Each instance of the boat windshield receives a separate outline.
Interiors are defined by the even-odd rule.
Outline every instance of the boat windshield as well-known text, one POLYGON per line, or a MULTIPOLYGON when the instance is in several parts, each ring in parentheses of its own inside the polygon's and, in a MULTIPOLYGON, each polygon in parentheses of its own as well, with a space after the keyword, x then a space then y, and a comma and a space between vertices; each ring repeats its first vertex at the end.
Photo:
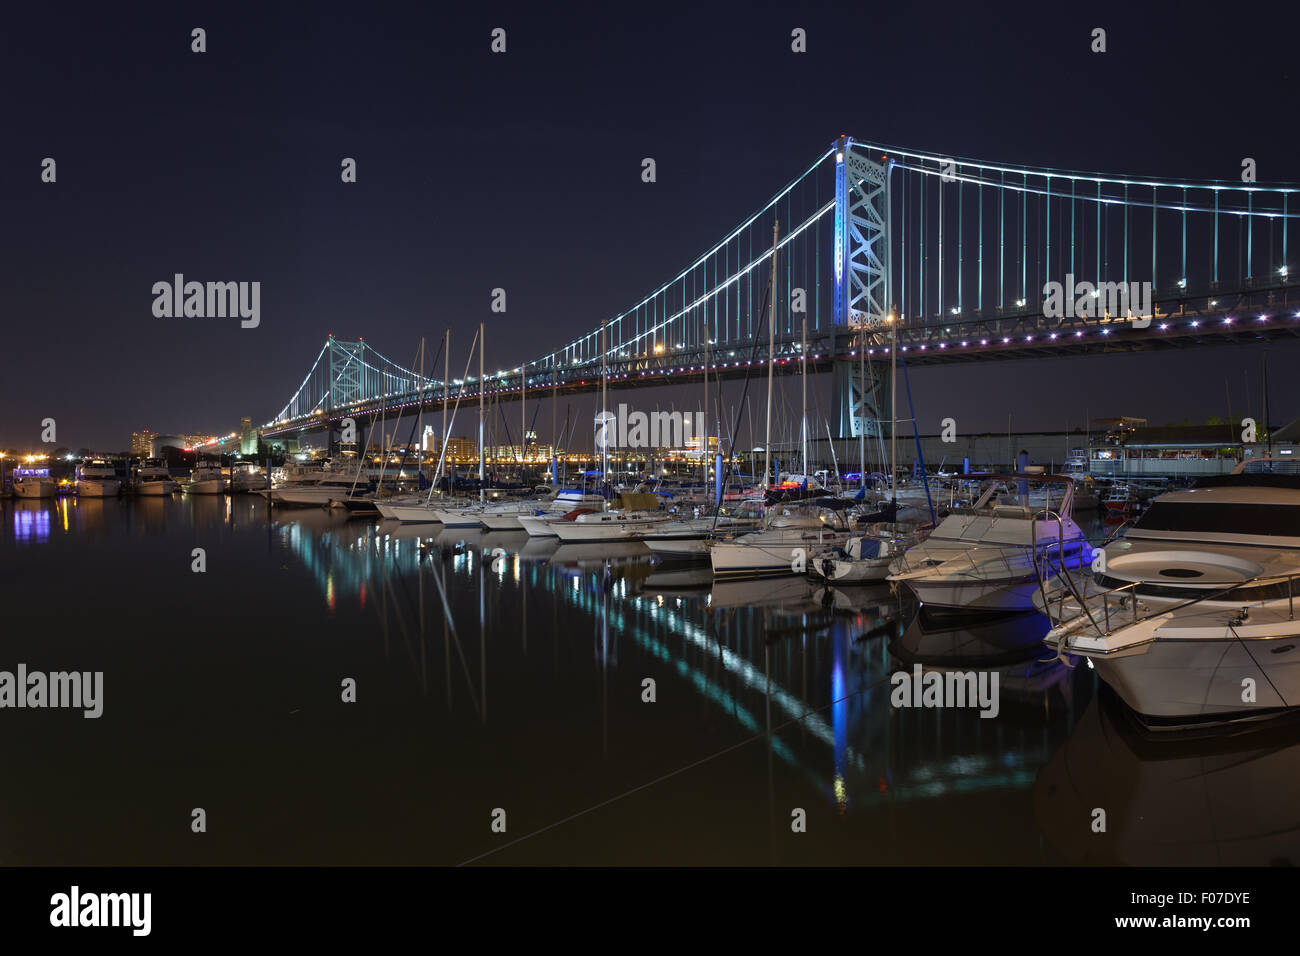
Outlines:
POLYGON ((1133 531, 1146 530, 1244 534, 1267 536, 1300 537, 1300 506, 1252 503, 1193 503, 1156 501, 1134 525, 1133 531))

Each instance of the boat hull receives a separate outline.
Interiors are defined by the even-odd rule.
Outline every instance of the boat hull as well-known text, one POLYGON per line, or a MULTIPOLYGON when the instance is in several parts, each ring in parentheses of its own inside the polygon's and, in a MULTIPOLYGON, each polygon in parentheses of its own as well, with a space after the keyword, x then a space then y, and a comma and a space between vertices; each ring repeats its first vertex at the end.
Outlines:
POLYGON ((120 493, 121 487, 120 479, 79 479, 76 484, 77 495, 85 497, 115 497, 120 493))
POLYGON ((170 495, 175 491, 176 483, 166 479, 166 481, 149 481, 140 483, 136 488, 136 494, 144 496, 165 496, 170 495))
POLYGON ((226 479, 208 479, 197 481, 192 481, 185 486, 186 493, 195 494, 214 495, 223 493, 226 489, 227 485, 226 479))
POLYGON ((1035 609, 1034 597, 1039 593, 1039 581, 1035 578, 1000 581, 957 582, 908 579, 904 582, 923 605, 954 609, 966 609, 996 611, 1026 611, 1035 609))
POLYGON ((728 542, 718 542, 710 549, 709 554, 715 577, 722 578, 806 574, 810 553, 838 544, 844 536, 837 538, 827 537, 806 541, 774 542, 769 544, 728 542))
POLYGON ((566 543, 638 540, 663 522, 652 521, 616 521, 598 522, 566 521, 557 523, 553 526, 555 534, 566 543))
POLYGON ((13 490, 16 497, 27 499, 36 499, 54 497, 57 492, 57 483, 51 479, 41 479, 39 480, 26 480, 14 483, 13 490))
POLYGON ((1300 706, 1300 644, 1294 640, 1300 636, 1300 624, 1295 633, 1272 639, 1240 640, 1230 635, 1221 640, 1156 640, 1122 656, 1092 658, 1097 673, 1133 711, 1146 718, 1176 724, 1270 716, 1282 709, 1300 706), (1253 702, 1242 702, 1248 680, 1253 682, 1253 702))

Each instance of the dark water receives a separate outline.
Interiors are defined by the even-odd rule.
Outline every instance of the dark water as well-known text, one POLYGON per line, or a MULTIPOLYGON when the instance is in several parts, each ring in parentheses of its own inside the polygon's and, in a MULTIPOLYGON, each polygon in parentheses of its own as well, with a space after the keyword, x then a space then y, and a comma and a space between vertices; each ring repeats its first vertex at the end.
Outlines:
POLYGON ((3 502, 1 669, 104 671, 104 716, 92 721, 70 710, 0 710, 5 785, 0 790, 0 864, 739 864, 1288 863, 1294 856, 1300 809, 1299 738, 1289 730, 1171 744, 1142 737, 1086 669, 1041 662, 1042 618, 931 620, 880 587, 825 593, 797 578, 709 586, 707 573, 654 568, 636 547, 566 546, 516 535, 385 524, 313 510, 268 513, 259 497, 3 502), (929 666, 999 673, 999 714, 983 719, 977 709, 892 707, 889 677, 919 661, 929 666), (193 809, 206 811, 207 833, 191 832, 193 809), (206 550, 206 572, 192 572, 192 548, 206 550), (1091 829, 1096 807, 1108 812, 1106 833, 1091 829), (344 679, 356 681, 356 703, 342 701, 344 679), (505 810, 506 833, 491 830, 495 810, 505 810), (807 832, 791 832, 794 811, 803 810, 807 832), (642 701, 645 679, 654 680, 655 702, 642 701))

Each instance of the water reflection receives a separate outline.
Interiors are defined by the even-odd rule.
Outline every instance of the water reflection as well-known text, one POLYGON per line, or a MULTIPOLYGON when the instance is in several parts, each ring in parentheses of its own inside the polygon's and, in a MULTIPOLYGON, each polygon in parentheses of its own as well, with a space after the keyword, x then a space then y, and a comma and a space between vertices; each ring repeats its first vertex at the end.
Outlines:
POLYGON ((1147 731, 1138 724, 1112 692, 1105 688, 1092 702, 1069 737, 1039 774, 1034 790, 1036 816, 1042 831, 1069 863, 1081 864, 1156 866, 1292 866, 1300 861, 1300 723, 1288 716, 1263 725, 1191 736, 1147 731), (1105 811, 1104 830, 1098 830, 1098 810, 1105 811))
MULTIPOLYGON (((1046 623, 1033 615, 966 618, 921 613, 882 586, 828 587, 797 577, 715 583, 707 568, 657 566, 640 544, 568 545, 518 534, 379 522, 316 509, 269 512, 258 496, 5 503, 0 560, 23 575, 44 630, 58 623, 70 584, 84 606, 110 609, 129 640, 94 642, 111 674, 184 673, 167 721, 159 722, 155 684, 119 693, 102 746, 134 772, 101 814, 130 820, 134 806, 216 784, 206 776, 215 767, 233 782, 251 774, 282 829, 237 843, 222 862, 461 862, 493 849, 477 820, 485 807, 510 806, 517 833, 546 833, 490 859, 507 863, 967 863, 1258 861, 1292 860, 1295 747, 1282 736, 1187 753, 1136 742, 1093 703, 1094 673, 1049 661, 1039 642, 1046 623), (995 719, 968 708, 897 708, 891 701, 891 676, 918 665, 926 672, 997 672, 1002 706, 995 719), (146 752, 177 753, 171 734, 204 736, 204 756, 160 769, 132 762, 131 741, 153 740, 146 752), (338 680, 357 674, 364 708, 339 710, 338 680), (1109 833, 1092 835, 1088 815, 1095 805, 1109 808, 1109 833), (256 693, 230 696, 231 680, 259 674, 256 693), (190 550, 208 549, 208 573, 190 574, 190 550), (807 811, 808 831, 792 837, 791 808, 807 811), (158 619, 175 621, 185 634, 155 631, 158 619), (340 746, 356 772, 337 774, 340 746)), ((110 825, 77 834, 78 846, 102 846, 97 862, 191 861, 192 845, 147 840, 110 825)), ((77 746, 79 739, 52 722, 31 739, 29 781, 43 754, 77 746)), ((54 801, 62 821, 78 815, 49 790, 33 791, 22 808, 54 801)))
MULTIPOLYGON (((656 567, 639 543, 561 545, 556 539, 425 526, 349 522, 322 513, 284 525, 285 540, 329 590, 332 609, 342 590, 354 596, 378 574, 386 596, 380 615, 404 622, 412 599, 434 601, 448 642, 446 682, 456 670, 483 722, 488 721, 488 654, 526 653, 529 638, 528 599, 542 596, 554 603, 541 626, 551 641, 591 636, 591 658, 598 667, 602 754, 609 750, 611 671, 655 660, 669 678, 705 702, 740 735, 768 735, 770 757, 799 776, 839 810, 988 789, 1027 789, 1065 727, 1051 720, 1075 706, 1069 671, 1059 664, 1038 664, 1043 622, 1033 615, 962 622, 913 615, 883 586, 829 589, 797 577, 714 582, 707 568, 656 567), (999 668, 1003 696, 1027 706, 1032 716, 992 721, 953 711, 899 712, 889 702, 891 673, 918 660, 937 666, 999 668), (460 637, 467 631, 480 639, 477 675, 460 637), (502 642, 503 620, 488 609, 511 610, 512 641, 502 642), (415 576, 415 590, 398 599, 394 582, 415 576), (466 614, 465 595, 472 595, 476 613, 466 614), (435 585, 426 600, 425 577, 435 585), (637 652, 626 662, 624 644, 637 652)), ((421 602, 416 627, 422 635, 427 624, 421 602)), ((676 700, 681 692, 671 687, 659 693, 676 700)))

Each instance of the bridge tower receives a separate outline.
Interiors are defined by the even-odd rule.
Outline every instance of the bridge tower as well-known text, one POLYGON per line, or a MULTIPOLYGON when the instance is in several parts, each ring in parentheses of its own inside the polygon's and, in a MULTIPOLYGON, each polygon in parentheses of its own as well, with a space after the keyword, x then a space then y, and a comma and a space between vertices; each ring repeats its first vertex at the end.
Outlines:
MULTIPOLYGON (((869 333, 884 330, 891 306, 890 269, 890 176, 892 159, 882 163, 869 158, 850 136, 841 136, 835 147, 835 201, 833 270, 833 322, 837 329, 837 355, 862 348, 869 333)), ((888 434, 884 423, 892 419, 887 373, 863 374, 862 363, 855 359, 836 359, 832 377, 838 438, 854 438, 888 434)))
MULTIPOLYGON (((331 335, 328 340, 328 366, 329 382, 326 414, 327 420, 332 419, 336 412, 363 401, 367 398, 365 353, 366 347, 364 340, 353 342, 338 341, 331 335)), ((331 457, 337 457, 340 451, 341 429, 339 424, 331 421, 328 427, 328 450, 331 457)), ((362 424, 357 422, 358 437, 361 438, 362 424)))

